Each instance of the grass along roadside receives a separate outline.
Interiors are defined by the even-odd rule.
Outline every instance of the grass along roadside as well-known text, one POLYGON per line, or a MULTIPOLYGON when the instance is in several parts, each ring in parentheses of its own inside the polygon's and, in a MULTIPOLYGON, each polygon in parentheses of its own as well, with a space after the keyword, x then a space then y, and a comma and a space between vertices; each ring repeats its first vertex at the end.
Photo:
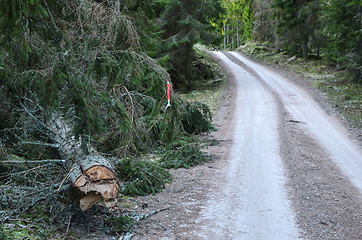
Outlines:
POLYGON ((311 83, 313 87, 319 90, 322 94, 340 114, 342 118, 346 119, 352 126, 360 130, 362 129, 362 80, 352 81, 349 72, 345 70, 337 70, 336 67, 328 65, 325 61, 316 56, 311 55, 309 60, 289 55, 285 52, 277 53, 267 46, 258 44, 254 42, 249 42, 237 49, 237 50, 250 57, 274 66, 278 68, 290 70, 301 75, 311 83))

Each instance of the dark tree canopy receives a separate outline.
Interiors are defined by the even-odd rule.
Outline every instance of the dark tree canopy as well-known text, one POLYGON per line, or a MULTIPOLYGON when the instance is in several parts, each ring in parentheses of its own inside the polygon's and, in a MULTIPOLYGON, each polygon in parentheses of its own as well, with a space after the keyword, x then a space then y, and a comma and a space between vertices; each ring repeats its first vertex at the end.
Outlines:
POLYGON ((163 28, 164 32, 162 37, 165 41, 166 45, 165 51, 169 54, 170 60, 170 67, 169 71, 172 79, 176 87, 188 91, 191 85, 190 83, 195 78, 193 73, 192 64, 194 57, 193 45, 198 41, 209 41, 216 38, 207 32, 211 27, 211 25, 207 18, 217 18, 219 13, 222 11, 219 1, 213 0, 204 1, 194 0, 172 0, 166 9, 163 15, 163 28))

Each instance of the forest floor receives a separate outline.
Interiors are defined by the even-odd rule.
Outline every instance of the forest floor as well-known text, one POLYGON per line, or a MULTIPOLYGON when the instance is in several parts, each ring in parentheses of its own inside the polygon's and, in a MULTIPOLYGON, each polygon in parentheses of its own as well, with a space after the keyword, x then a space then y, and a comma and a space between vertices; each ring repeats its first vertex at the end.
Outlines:
MULTIPOLYGON (((247 60, 240 60, 237 55, 231 54, 217 57, 228 73, 228 80, 220 95, 214 120, 218 130, 199 137, 214 139, 216 144, 205 149, 212 157, 213 161, 188 169, 170 170, 174 180, 160 193, 154 196, 138 197, 132 200, 130 210, 141 213, 149 214, 151 216, 139 222, 133 232, 133 239, 265 239, 266 236, 281 239, 362 239, 362 216, 361 179, 355 174, 361 171, 361 134, 344 121, 340 121, 335 110, 314 87, 310 79, 291 71, 266 67, 265 71, 275 72, 290 82, 297 93, 306 91, 309 103, 318 107, 305 120, 301 110, 292 110, 294 95, 281 93, 272 88, 263 75, 264 70, 259 70, 246 64, 247 60), (344 135, 339 139, 332 139, 333 144, 322 142, 328 141, 314 132, 313 125, 318 128, 319 114, 328 119, 332 119, 338 126, 336 131, 344 135), (338 154, 344 154, 344 146, 353 154, 341 160, 338 154), (330 146, 342 149, 340 153, 334 153, 330 146), (254 86, 258 90, 247 93, 254 86), (232 61, 235 66, 230 66, 226 61, 232 61), (239 78, 246 79, 242 85, 239 78)), ((321 129, 322 135, 335 128, 334 124, 331 128, 321 129)))

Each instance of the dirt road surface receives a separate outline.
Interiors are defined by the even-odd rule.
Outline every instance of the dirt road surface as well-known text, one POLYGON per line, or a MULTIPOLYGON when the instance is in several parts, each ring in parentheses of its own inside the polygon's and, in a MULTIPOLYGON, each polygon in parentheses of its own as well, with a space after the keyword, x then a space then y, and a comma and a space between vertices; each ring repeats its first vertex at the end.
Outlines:
POLYGON ((215 120, 219 130, 206 137, 220 141, 218 145, 209 147, 207 151, 214 157, 215 161, 187 170, 173 170, 174 181, 160 195, 139 198, 140 204, 148 203, 146 211, 152 211, 156 214, 139 224, 133 239, 362 239, 362 158, 361 143, 350 135, 345 126, 335 116, 324 109, 320 99, 313 94, 302 84, 297 84, 291 74, 277 73, 272 69, 256 63, 235 52, 213 52, 212 54, 223 67, 230 76, 224 94, 224 99, 215 120))

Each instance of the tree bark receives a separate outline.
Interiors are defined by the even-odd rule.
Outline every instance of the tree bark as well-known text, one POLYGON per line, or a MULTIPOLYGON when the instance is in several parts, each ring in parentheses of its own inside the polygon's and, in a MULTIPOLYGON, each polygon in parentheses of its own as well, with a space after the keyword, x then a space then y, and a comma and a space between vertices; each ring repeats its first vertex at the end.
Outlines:
POLYGON ((234 49, 234 25, 232 25, 232 36, 231 34, 232 38, 231 36, 232 40, 231 38, 232 44, 232 49, 234 49))
POLYGON ((275 50, 276 52, 280 52, 280 43, 281 41, 279 36, 275 35, 275 50))
POLYGON ((224 50, 226 50, 227 38, 226 28, 226 24, 224 21, 224 27, 223 25, 224 29, 224 50))
POLYGON ((241 47, 240 46, 239 30, 239 21, 237 17, 237 48, 241 47))
POLYGON ((307 59, 308 59, 308 38, 307 36, 303 38, 302 41, 302 53, 304 58, 307 59))
POLYGON ((228 32, 227 37, 227 46, 231 45, 230 44, 230 40, 229 33, 230 33, 229 28, 229 24, 227 24, 227 34, 228 32))

